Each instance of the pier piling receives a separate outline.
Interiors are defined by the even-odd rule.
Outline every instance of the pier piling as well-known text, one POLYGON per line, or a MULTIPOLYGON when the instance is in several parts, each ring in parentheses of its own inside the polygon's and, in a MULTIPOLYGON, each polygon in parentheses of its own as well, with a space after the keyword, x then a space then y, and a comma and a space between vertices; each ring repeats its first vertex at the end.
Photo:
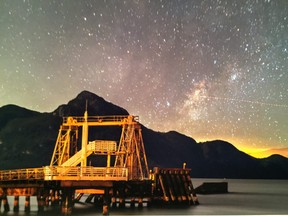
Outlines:
POLYGON ((3 195, 2 202, 3 202, 4 212, 9 212, 10 211, 10 207, 8 202, 7 195, 3 195))
POLYGON ((14 204, 13 211, 15 212, 19 212, 19 196, 15 196, 14 199, 14 204))
POLYGON ((115 201, 117 201, 115 196, 114 195, 111 199, 111 206, 112 208, 116 208, 117 206, 117 202, 115 201))
POLYGON ((68 189, 65 188, 62 192, 62 201, 61 210, 62 214, 66 215, 70 215, 72 212, 73 202, 73 198, 74 190, 70 189, 66 188, 68 189))
POLYGON ((124 208, 125 206, 125 199, 123 197, 119 197, 119 208, 124 208))
POLYGON ((136 198, 132 197, 130 203, 130 207, 133 208, 135 207, 135 199, 136 198))
POLYGON ((43 196, 44 195, 38 195, 37 197, 38 211, 39 212, 43 212, 44 211, 45 199, 43 196))
POLYGON ((50 195, 51 197, 51 206, 58 206, 60 202, 60 200, 59 191, 57 190, 52 190, 50 195))
POLYGON ((27 213, 29 213, 31 209, 30 204, 30 196, 26 196, 25 199, 25 204, 24 211, 27 213))
POLYGON ((105 188, 103 199, 103 215, 109 215, 110 198, 109 192, 109 188, 105 188))
POLYGON ((143 206, 143 198, 141 197, 139 197, 138 202, 138 208, 142 208, 143 206))

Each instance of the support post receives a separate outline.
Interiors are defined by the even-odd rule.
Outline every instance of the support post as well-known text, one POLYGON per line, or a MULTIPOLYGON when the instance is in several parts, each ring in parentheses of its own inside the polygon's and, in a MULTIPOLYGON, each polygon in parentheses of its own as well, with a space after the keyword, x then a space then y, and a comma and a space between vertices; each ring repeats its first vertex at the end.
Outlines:
POLYGON ((101 195, 95 195, 94 198, 94 205, 97 207, 101 207, 103 204, 103 196, 101 195))
POLYGON ((114 196, 111 198, 112 208, 116 208, 117 206, 116 197, 114 196))
POLYGON ((61 210, 62 214, 66 215, 70 215, 72 212, 73 202, 72 204, 73 199, 73 195, 74 191, 70 189, 66 189, 62 191, 62 203, 61 210))
POLYGON ((51 198, 51 206, 58 206, 59 204, 59 191, 55 190, 52 190, 50 194, 51 198))
POLYGON ((43 212, 44 211, 45 199, 43 195, 38 195, 37 197, 38 211, 39 212, 43 212))
POLYGON ((7 195, 3 195, 3 199, 2 197, 3 202, 4 212, 9 212, 10 211, 10 207, 8 202, 7 195))
POLYGON ((103 215, 109 215, 109 209, 110 201, 109 192, 109 188, 105 188, 103 199, 103 215))
POLYGON ((81 167, 86 167, 87 165, 87 152, 88 136, 88 114, 87 109, 84 114, 84 120, 85 120, 82 127, 82 142, 81 146, 82 144, 81 151, 82 149, 81 162, 81 167))
POLYGON ((48 207, 49 205, 49 196, 45 196, 45 206, 48 207))
POLYGON ((119 196, 119 208, 124 208, 125 206, 125 199, 122 195, 120 198, 119 196))
POLYGON ((138 208, 143 208, 143 199, 144 198, 140 197, 138 199, 138 208))
POLYGON ((147 207, 151 207, 152 205, 152 198, 150 197, 148 198, 147 199, 147 207))
POLYGON ((109 151, 108 150, 107 157, 107 168, 110 168, 111 160, 111 155, 109 151))
POLYGON ((116 208, 117 206, 117 189, 114 185, 113 190, 113 191, 111 199, 111 206, 112 208, 116 208))
POLYGON ((131 197, 130 206, 132 208, 136 207, 135 206, 135 198, 133 197, 131 197))
POLYGON ((27 213, 29 213, 31 209, 30 204, 30 196, 26 196, 25 198, 25 202, 24 211, 27 213))
POLYGON ((13 211, 15 212, 19 212, 19 196, 15 196, 14 199, 14 204, 13 211))

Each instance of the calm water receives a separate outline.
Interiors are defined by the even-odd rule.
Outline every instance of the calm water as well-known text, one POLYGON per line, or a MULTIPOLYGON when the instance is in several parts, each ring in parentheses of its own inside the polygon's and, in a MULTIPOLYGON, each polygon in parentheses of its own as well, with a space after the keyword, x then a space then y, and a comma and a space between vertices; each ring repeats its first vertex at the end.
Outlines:
MULTIPOLYGON (((205 195, 198 195, 200 205, 182 209, 180 208, 155 207, 148 208, 144 207, 143 209, 133 208, 135 209, 127 208, 122 210, 116 209, 110 209, 110 215, 246 215, 281 214, 288 214, 288 180, 226 180, 228 183, 229 194, 205 195)), ((90 205, 76 204, 72 216, 83 216, 102 215, 102 209, 95 209, 90 205)), ((31 199, 31 214, 24 214, 24 197, 20 197, 20 213, 13 213, 13 210, 8 213, 3 213, 3 205, 1 209, 1 215, 16 215, 20 216, 29 215, 37 215, 37 205, 36 200, 33 196, 31 199)), ((220 181, 213 179, 192 179, 194 187, 196 187, 205 181, 220 181)), ((13 209, 13 197, 9 197, 10 208, 13 209)), ((47 212, 40 215, 58 215, 59 214, 49 212, 49 214, 47 212)))

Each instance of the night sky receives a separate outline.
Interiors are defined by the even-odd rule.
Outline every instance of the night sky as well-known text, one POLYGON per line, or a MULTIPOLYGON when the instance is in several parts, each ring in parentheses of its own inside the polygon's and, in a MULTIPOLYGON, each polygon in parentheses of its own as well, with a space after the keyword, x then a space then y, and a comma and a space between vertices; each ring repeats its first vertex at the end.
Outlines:
POLYGON ((231 142, 238 148, 246 151, 273 148, 288 148, 288 14, 288 0, 131 0, 123 1, 97 0, 93 1, 77 0, 14 0, 0 0, 0 106, 14 104, 42 112, 50 112, 72 99, 83 90, 88 90, 140 117, 140 121, 146 126, 157 131, 175 130, 192 137, 200 142, 208 140, 219 139, 231 142))

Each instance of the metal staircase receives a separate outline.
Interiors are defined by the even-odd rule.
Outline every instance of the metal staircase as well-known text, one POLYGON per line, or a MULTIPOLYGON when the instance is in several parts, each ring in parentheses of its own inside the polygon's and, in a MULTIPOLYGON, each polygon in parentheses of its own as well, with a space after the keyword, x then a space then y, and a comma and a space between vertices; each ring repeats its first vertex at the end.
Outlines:
MULTIPOLYGON (((87 153, 87 157, 93 154, 91 153, 100 155, 109 153, 110 154, 115 154, 116 150, 116 142, 114 141, 98 140, 96 140, 88 143, 86 153, 87 153)), ((82 149, 79 151, 62 164, 60 165, 63 166, 76 166, 80 164, 81 162, 81 158, 83 149, 82 149)))
MULTIPOLYGON (((77 166, 80 162, 81 164, 81 157, 83 149, 82 149, 75 154, 62 164, 60 165, 63 166, 77 166)), ((88 150, 88 149, 92 149, 91 148, 92 143, 90 144, 87 145, 87 146, 87 157, 91 155, 93 152, 94 151, 88 150)))

